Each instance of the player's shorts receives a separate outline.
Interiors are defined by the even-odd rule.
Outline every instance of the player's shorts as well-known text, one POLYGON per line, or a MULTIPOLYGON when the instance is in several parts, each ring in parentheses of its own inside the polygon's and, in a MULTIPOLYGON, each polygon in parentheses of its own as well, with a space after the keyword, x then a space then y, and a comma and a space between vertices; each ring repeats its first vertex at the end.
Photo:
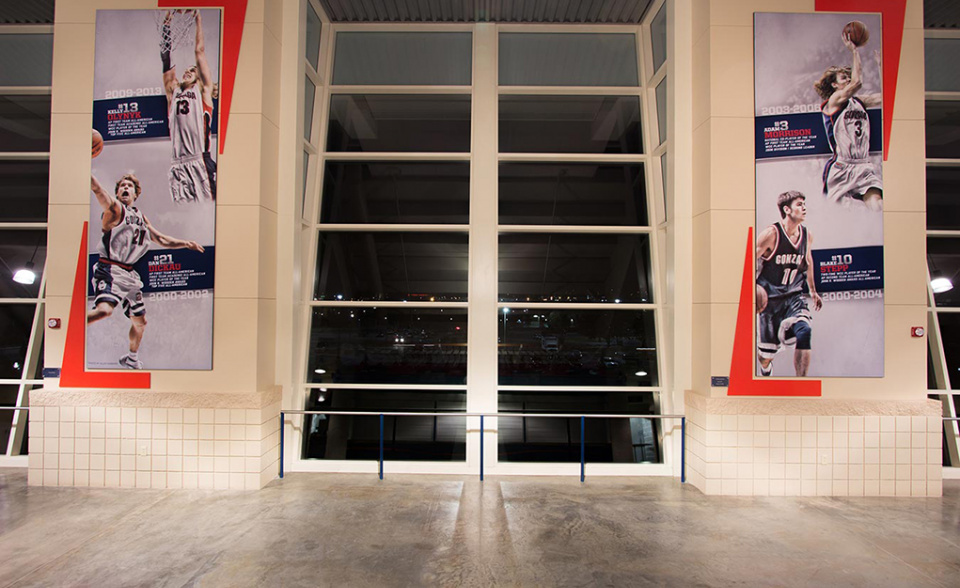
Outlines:
POLYGON ((780 298, 770 298, 766 308, 758 315, 758 354, 761 359, 772 359, 783 346, 796 344, 796 337, 793 332, 793 327, 797 322, 804 321, 809 325, 811 318, 810 311, 802 294, 798 293, 780 298))
POLYGON ((210 179, 205 162, 201 155, 196 155, 172 161, 169 173, 171 196, 175 204, 204 201, 210 201, 214 200, 210 179))
POLYGON ((126 269, 117 264, 105 262, 101 260, 94 265, 92 281, 95 293, 94 305, 106 302, 115 307, 121 305, 127 317, 145 315, 145 308, 142 293, 143 284, 137 272, 131 269, 126 269))
POLYGON ((209 152, 204 152, 203 157, 205 167, 207 171, 208 178, 211 188, 212 199, 215 199, 217 194, 217 163, 213 158, 209 152))
POLYGON ((875 167, 870 161, 856 162, 845 162, 837 160, 828 163, 824 172, 824 192, 830 201, 839 202, 845 198, 862 199, 863 195, 872 187, 882 191, 882 181, 875 171, 875 167))

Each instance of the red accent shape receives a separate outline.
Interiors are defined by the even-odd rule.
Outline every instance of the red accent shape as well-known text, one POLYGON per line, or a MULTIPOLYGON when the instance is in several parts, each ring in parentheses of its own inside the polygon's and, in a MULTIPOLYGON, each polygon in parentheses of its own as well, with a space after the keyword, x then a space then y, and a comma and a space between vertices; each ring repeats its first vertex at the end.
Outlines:
POLYGON ((88 223, 84 222, 69 316, 60 379, 60 387, 85 388, 120 388, 149 389, 151 379, 149 372, 87 372, 84 365, 85 351, 86 297, 86 269, 88 234, 88 223))
POLYGON ((753 255, 754 251, 753 230, 752 226, 748 231, 748 236, 732 356, 728 396, 821 396, 821 380, 776 380, 768 378, 754 379, 753 374, 756 362, 753 351, 753 333, 755 326, 754 300, 756 291, 753 267, 753 255))
POLYGON ((223 29, 222 62, 220 92, 221 123, 219 129, 219 154, 223 153, 224 149, 232 96, 237 70, 247 3, 247 0, 189 0, 185 5, 183 0, 158 0, 158 8, 223 8, 223 29))
POLYGON ((864 12, 881 13, 883 25, 882 38, 883 52, 882 56, 883 66, 884 153, 883 158, 885 162, 888 156, 894 106, 896 93, 906 9, 906 0, 815 0, 815 10, 819 12, 864 12))

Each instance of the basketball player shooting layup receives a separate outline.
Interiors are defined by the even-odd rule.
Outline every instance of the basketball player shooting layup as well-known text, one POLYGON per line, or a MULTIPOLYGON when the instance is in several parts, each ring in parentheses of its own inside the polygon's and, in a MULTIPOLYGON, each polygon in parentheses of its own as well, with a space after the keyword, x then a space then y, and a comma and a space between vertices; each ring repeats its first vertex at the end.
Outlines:
MULTIPOLYGON (((862 67, 858 46, 866 42, 869 35, 861 22, 849 23, 841 35, 842 42, 852 53, 852 67, 830 66, 813 86, 823 100, 822 107, 823 120, 829 144, 833 153, 823 171, 824 193, 830 201, 839 202, 846 198, 860 199, 870 210, 882 211, 882 182, 869 159, 870 135, 870 123, 866 109, 880 106, 882 95, 878 93, 856 97, 857 92, 862 88, 862 67), (856 33, 858 38, 851 40, 851 32, 856 33), (860 29, 851 29, 854 24, 859 25, 860 29)), ((873 54, 882 73, 879 52, 873 54)))
POLYGON ((88 312, 87 319, 88 324, 111 316, 117 305, 121 304, 125 314, 131 321, 129 336, 129 352, 119 359, 120 366, 141 370, 143 366, 137 355, 146 324, 145 309, 141 291, 143 284, 133 265, 148 251, 150 240, 165 248, 186 248, 202 253, 205 249, 196 242, 178 239, 165 235, 154 228, 143 213, 133 205, 141 192, 140 181, 132 174, 126 174, 116 183, 114 195, 110 195, 95 177, 91 176, 91 189, 103 209, 102 220, 102 237, 98 246, 99 260, 94 266, 92 280, 95 292, 94 308, 88 312))
POLYGON ((174 17, 174 11, 167 11, 161 30, 161 57, 163 69, 163 82, 167 98, 169 127, 172 145, 172 160, 169 174, 171 195, 174 202, 178 203, 214 200, 216 195, 216 164, 210 153, 210 138, 213 113, 213 98, 214 84, 206 56, 200 11, 192 10, 196 33, 195 46, 196 65, 190 66, 184 71, 182 79, 178 80, 175 67, 171 62, 171 45, 166 41, 171 35, 171 22, 174 17))
POLYGON ((761 366, 761 375, 771 376, 773 359, 784 345, 795 345, 794 363, 797 376, 806 376, 810 364, 812 331, 810 323, 811 317, 807 304, 803 297, 803 281, 807 283, 810 297, 818 311, 822 308, 822 299, 816 291, 812 255, 812 237, 803 223, 806 218, 805 196, 797 191, 788 191, 778 196, 777 204, 782 220, 764 229, 758 236, 756 253, 757 257, 758 317, 758 355, 761 366))

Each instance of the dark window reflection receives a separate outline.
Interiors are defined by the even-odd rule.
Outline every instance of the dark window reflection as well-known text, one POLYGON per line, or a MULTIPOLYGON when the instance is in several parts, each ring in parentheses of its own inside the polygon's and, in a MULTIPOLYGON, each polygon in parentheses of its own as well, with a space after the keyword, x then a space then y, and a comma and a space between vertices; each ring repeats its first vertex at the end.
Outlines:
POLYGON ((308 376, 310 382, 446 384, 466 384, 467 309, 401 308, 314 308, 310 337, 308 376))
POLYGON ((499 313, 499 385, 657 386, 658 380, 653 311, 518 309, 501 309, 499 313))
POLYGON ((51 107, 50 96, 19 95, 0 96, 0 118, 4 123, 0 128, 0 151, 11 152, 49 152, 50 139, 51 107))
POLYGON ((951 389, 955 390, 960 389, 960 314, 950 313, 938 313, 938 319, 941 333, 941 340, 943 348, 950 380, 951 389))
POLYGON ((642 164, 564 164, 508 163, 499 165, 499 223, 505 224, 597 225, 606 226, 646 226, 648 222, 644 170, 642 164))
POLYGON ((47 220, 49 169, 49 161, 0 161, 0 218, 0 222, 43 222, 47 220))
POLYGON ((405 163, 401 162, 332 162, 326 163, 321 223, 385 223, 408 224, 426 223, 445 224, 466 224, 469 220, 469 162, 455 162, 405 163))
POLYGON ((954 287, 950 290, 940 293, 934 293, 935 302, 937 307, 951 307, 960 306, 960 238, 927 237, 927 251, 928 267, 932 279, 940 276, 951 280, 954 287))
MULTIPOLYGON (((384 460, 449 461, 463 461, 465 456, 466 417, 444 416, 384 416, 384 460)), ((364 460, 379 460, 380 425, 378 416, 305 415, 303 457, 307 459, 364 460)), ((335 390, 312 390, 305 410, 357 411, 364 412, 404 412, 461 413, 466 411, 466 393, 462 391, 409 391, 335 390)))
MULTIPOLYGON (((502 417, 498 419, 499 460, 510 462, 580 462, 580 418, 502 417)), ((659 436, 660 427, 658 420, 637 418, 587 418, 584 422, 584 443, 585 461, 589 463, 658 463, 662 461, 659 436)), ((499 392, 499 411, 541 414, 658 414, 653 393, 637 393, 553 392, 531 393, 499 392)))
POLYGON ((928 167, 926 171, 926 185, 927 189, 926 208, 927 229, 955 230, 960 229, 960 167, 952 168, 928 167))
POLYGON ((28 343, 32 327, 35 309, 35 305, 25 304, 2 304, 0 308, 0 379, 13 379, 20 378, 24 368, 28 343))
POLYGON ((46 230, 1 230, 0 235, 0 298, 12 298, 37 297, 39 293, 42 274, 44 268, 46 252, 46 230), (12 281, 13 274, 20 269, 24 268, 32 259, 36 278, 33 284, 27 285, 12 281))
POLYGON ((941 389, 937 382, 936 372, 934 364, 933 354, 928 344, 927 349, 927 372, 928 390, 934 390, 941 389))
POLYGON ((650 272, 649 239, 647 235, 586 234, 518 234, 507 233, 499 236, 499 297, 502 302, 524 301, 541 302, 553 301, 574 302, 653 302, 650 272))
POLYGON ((463 301, 467 296, 468 262, 468 237, 466 233, 388 232, 321 232, 318 245, 315 299, 322 300, 463 301))
MULTIPOLYGON (((5 454, 11 432, 13 419, 15 411, 0 410, 0 447, 5 454)), ((0 385, 0 407, 11 407, 16 406, 16 402, 19 391, 19 385, 0 385)), ((20 419, 25 420, 26 414, 23 414, 20 419)))
POLYGON ((643 147, 640 121, 639 98, 634 96, 522 96, 506 95, 499 98, 499 140, 500 152, 545 153, 642 153, 643 147))
POLYGON ((335 95, 331 98, 330 121, 327 142, 327 151, 342 152, 468 152, 470 148, 470 115, 471 97, 467 95, 373 95, 335 95))
POLYGON ((926 101, 926 158, 960 158, 960 101, 926 101))

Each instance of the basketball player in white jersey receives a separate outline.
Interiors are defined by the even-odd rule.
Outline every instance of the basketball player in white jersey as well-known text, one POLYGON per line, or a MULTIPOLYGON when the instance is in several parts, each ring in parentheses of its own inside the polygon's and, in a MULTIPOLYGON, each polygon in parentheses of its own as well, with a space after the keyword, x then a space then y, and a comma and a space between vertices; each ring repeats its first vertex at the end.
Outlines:
MULTIPOLYGON (((841 37, 844 44, 852 53, 852 67, 830 67, 813 86, 823 100, 822 111, 824 125, 833 155, 827 163, 823 172, 824 193, 832 202, 839 202, 846 198, 860 199, 870 210, 882 211, 882 180, 869 159, 870 135, 870 123, 866 109, 880 106, 882 98, 880 93, 856 97, 857 92, 862 88, 862 65, 858 48, 844 32, 841 37)), ((881 73, 879 52, 874 54, 881 73)))
POLYGON ((142 363, 137 356, 146 323, 142 291, 143 284, 133 266, 148 250, 151 241, 165 248, 185 248, 202 253, 205 249, 196 242, 173 238, 158 231, 152 226, 144 214, 135 207, 134 203, 141 193, 140 181, 132 174, 126 174, 116 183, 114 195, 110 195, 95 177, 91 176, 91 188, 103 210, 102 219, 102 236, 97 248, 100 258, 94 266, 92 280, 95 292, 94 308, 87 313, 87 324, 110 317, 118 304, 122 305, 125 314, 132 322, 129 334, 129 353, 122 356, 118 361, 121 366, 133 369, 142 369, 142 363))
MULTIPOLYGON (((169 127, 172 146, 172 158, 169 176, 171 193, 174 202, 178 203, 214 200, 216 195, 216 163, 211 154, 210 136, 213 113, 213 99, 214 83, 205 52, 205 47, 200 11, 193 10, 196 31, 195 50, 196 65, 188 67, 184 72, 182 79, 178 80, 175 67, 171 62, 170 51, 160 51, 163 68, 163 82, 167 98, 169 127)), ((169 10, 164 25, 168 31, 171 15, 169 10)))

